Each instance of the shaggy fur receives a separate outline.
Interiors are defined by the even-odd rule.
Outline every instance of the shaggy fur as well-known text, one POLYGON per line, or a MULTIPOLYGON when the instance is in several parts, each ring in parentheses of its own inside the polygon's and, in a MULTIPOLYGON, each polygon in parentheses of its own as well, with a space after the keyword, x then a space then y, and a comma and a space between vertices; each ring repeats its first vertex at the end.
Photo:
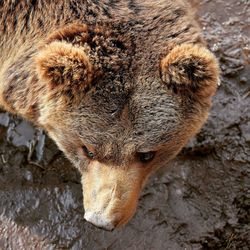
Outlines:
POLYGON ((162 80, 170 87, 171 87, 177 91, 188 92, 192 94, 202 98, 211 97, 215 92, 217 87, 218 77, 218 66, 214 59, 213 54, 206 49, 200 46, 189 44, 183 44, 175 47, 161 62, 161 72, 162 80))
POLYGON ((191 7, 183 0, 172 1, 168 0, 66 0, 60 1, 38 0, 6 0, 0 2, 0 105, 8 111, 21 116, 44 128, 66 155, 82 174, 86 209, 96 209, 93 214, 106 217, 102 221, 112 221, 114 226, 124 224, 133 215, 141 189, 147 178, 155 169, 164 165, 178 153, 190 137, 197 133, 206 119, 211 105, 211 98, 215 93, 218 81, 218 64, 212 53, 207 50, 191 7), (138 156, 146 152, 155 152, 155 156, 149 163, 143 163, 138 156), (93 157, 89 159, 86 149, 90 150, 93 157))
POLYGON ((69 43, 59 42, 54 41, 41 50, 36 58, 37 71, 40 72, 41 81, 45 82, 48 86, 49 89, 54 89, 56 88, 58 92, 69 91, 71 90, 75 96, 80 92, 85 90, 90 84, 92 80, 93 74, 92 66, 89 60, 84 51, 74 46, 69 43))

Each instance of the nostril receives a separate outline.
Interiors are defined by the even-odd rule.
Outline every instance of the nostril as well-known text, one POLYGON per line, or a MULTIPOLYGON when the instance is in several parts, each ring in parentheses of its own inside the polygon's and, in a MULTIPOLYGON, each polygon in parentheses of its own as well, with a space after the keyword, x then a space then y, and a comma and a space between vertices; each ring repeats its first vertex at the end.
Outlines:
POLYGON ((95 212, 87 211, 84 216, 85 220, 100 228, 110 231, 114 230, 115 227, 111 220, 107 218, 101 214, 95 212))

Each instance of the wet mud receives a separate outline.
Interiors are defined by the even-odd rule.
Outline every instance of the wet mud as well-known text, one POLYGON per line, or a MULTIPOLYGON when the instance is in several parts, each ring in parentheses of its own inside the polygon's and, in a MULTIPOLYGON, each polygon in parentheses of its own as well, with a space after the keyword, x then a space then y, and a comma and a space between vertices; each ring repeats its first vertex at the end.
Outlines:
POLYGON ((71 165, 48 137, 40 130, 28 123, 3 111, 0 112, 0 249, 162 249, 237 249, 250 250, 250 46, 250 2, 246 0, 215 0, 196 0, 195 4, 199 7, 199 17, 209 46, 216 54, 220 62, 222 75, 220 87, 214 99, 214 103, 209 120, 199 134, 187 145, 176 159, 163 169, 159 170, 151 179, 143 191, 139 203, 137 213, 127 226, 112 232, 107 232, 97 228, 83 220, 82 194, 79 174, 71 165))

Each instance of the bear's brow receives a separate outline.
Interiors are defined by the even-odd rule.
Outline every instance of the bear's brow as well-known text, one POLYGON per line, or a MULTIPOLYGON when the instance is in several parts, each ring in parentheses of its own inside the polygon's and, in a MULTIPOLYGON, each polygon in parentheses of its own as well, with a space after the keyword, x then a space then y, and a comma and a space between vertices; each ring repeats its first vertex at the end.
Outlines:
POLYGON ((91 135, 87 135, 81 136, 82 141, 88 145, 90 145, 96 150, 105 151, 106 144, 108 148, 118 148, 122 151, 123 149, 130 148, 131 151, 136 152, 141 152, 156 151, 161 148, 166 147, 172 147, 171 145, 174 140, 176 132, 168 133, 163 133, 158 135, 154 134, 149 134, 142 136, 144 137, 132 136, 124 137, 112 134, 105 133, 105 135, 102 133, 96 133, 94 137, 91 135))

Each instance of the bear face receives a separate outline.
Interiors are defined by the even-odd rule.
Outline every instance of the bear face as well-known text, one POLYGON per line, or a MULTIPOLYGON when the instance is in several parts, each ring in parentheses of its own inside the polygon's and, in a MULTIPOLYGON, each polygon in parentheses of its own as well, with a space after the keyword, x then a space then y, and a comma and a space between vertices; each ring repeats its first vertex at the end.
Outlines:
MULTIPOLYGON (((131 43, 111 36, 111 32, 104 33, 101 29, 93 28, 90 39, 87 26, 73 25, 51 35, 36 57, 36 68, 40 83, 45 85, 46 93, 43 98, 40 113, 39 122, 79 170, 82 174, 82 181, 84 198, 85 218, 95 225, 109 229, 125 224, 134 214, 140 191, 150 174, 156 169, 162 166, 175 157, 190 137, 197 133, 206 119, 211 103, 211 98, 215 93, 218 82, 218 65, 213 55, 205 48, 200 45, 190 44, 175 45, 168 54, 155 63, 156 70, 145 70, 142 65, 132 72, 133 64, 130 57, 131 43), (98 45, 98 39, 104 43, 98 45), (135 73, 143 71, 143 75, 135 73)), ((149 50, 148 55, 153 52, 149 50)))
POLYGON ((0 57, 3 63, 0 67, 0 103, 9 111, 20 115, 44 128, 65 154, 81 172, 84 198, 85 218, 94 224, 109 230, 124 224, 132 217, 135 211, 140 191, 151 173, 174 158, 191 136, 198 132, 207 117, 211 104, 211 99, 217 88, 219 71, 216 59, 206 48, 189 6, 180 0, 176 1, 157 0, 129 1, 87 1, 77 2, 68 0, 59 5, 53 1, 30 5, 22 0, 14 5, 7 3, 0 11, 2 17, 9 16, 0 22, 4 24, 0 28, 3 34, 0 57), (22 14, 23 9, 30 9, 30 18, 22 14), (9 14, 14 8, 20 15, 9 14), (16 27, 17 23, 21 26, 16 28, 17 32, 12 32, 12 27, 16 27), (17 16, 18 22, 12 17, 17 16))

